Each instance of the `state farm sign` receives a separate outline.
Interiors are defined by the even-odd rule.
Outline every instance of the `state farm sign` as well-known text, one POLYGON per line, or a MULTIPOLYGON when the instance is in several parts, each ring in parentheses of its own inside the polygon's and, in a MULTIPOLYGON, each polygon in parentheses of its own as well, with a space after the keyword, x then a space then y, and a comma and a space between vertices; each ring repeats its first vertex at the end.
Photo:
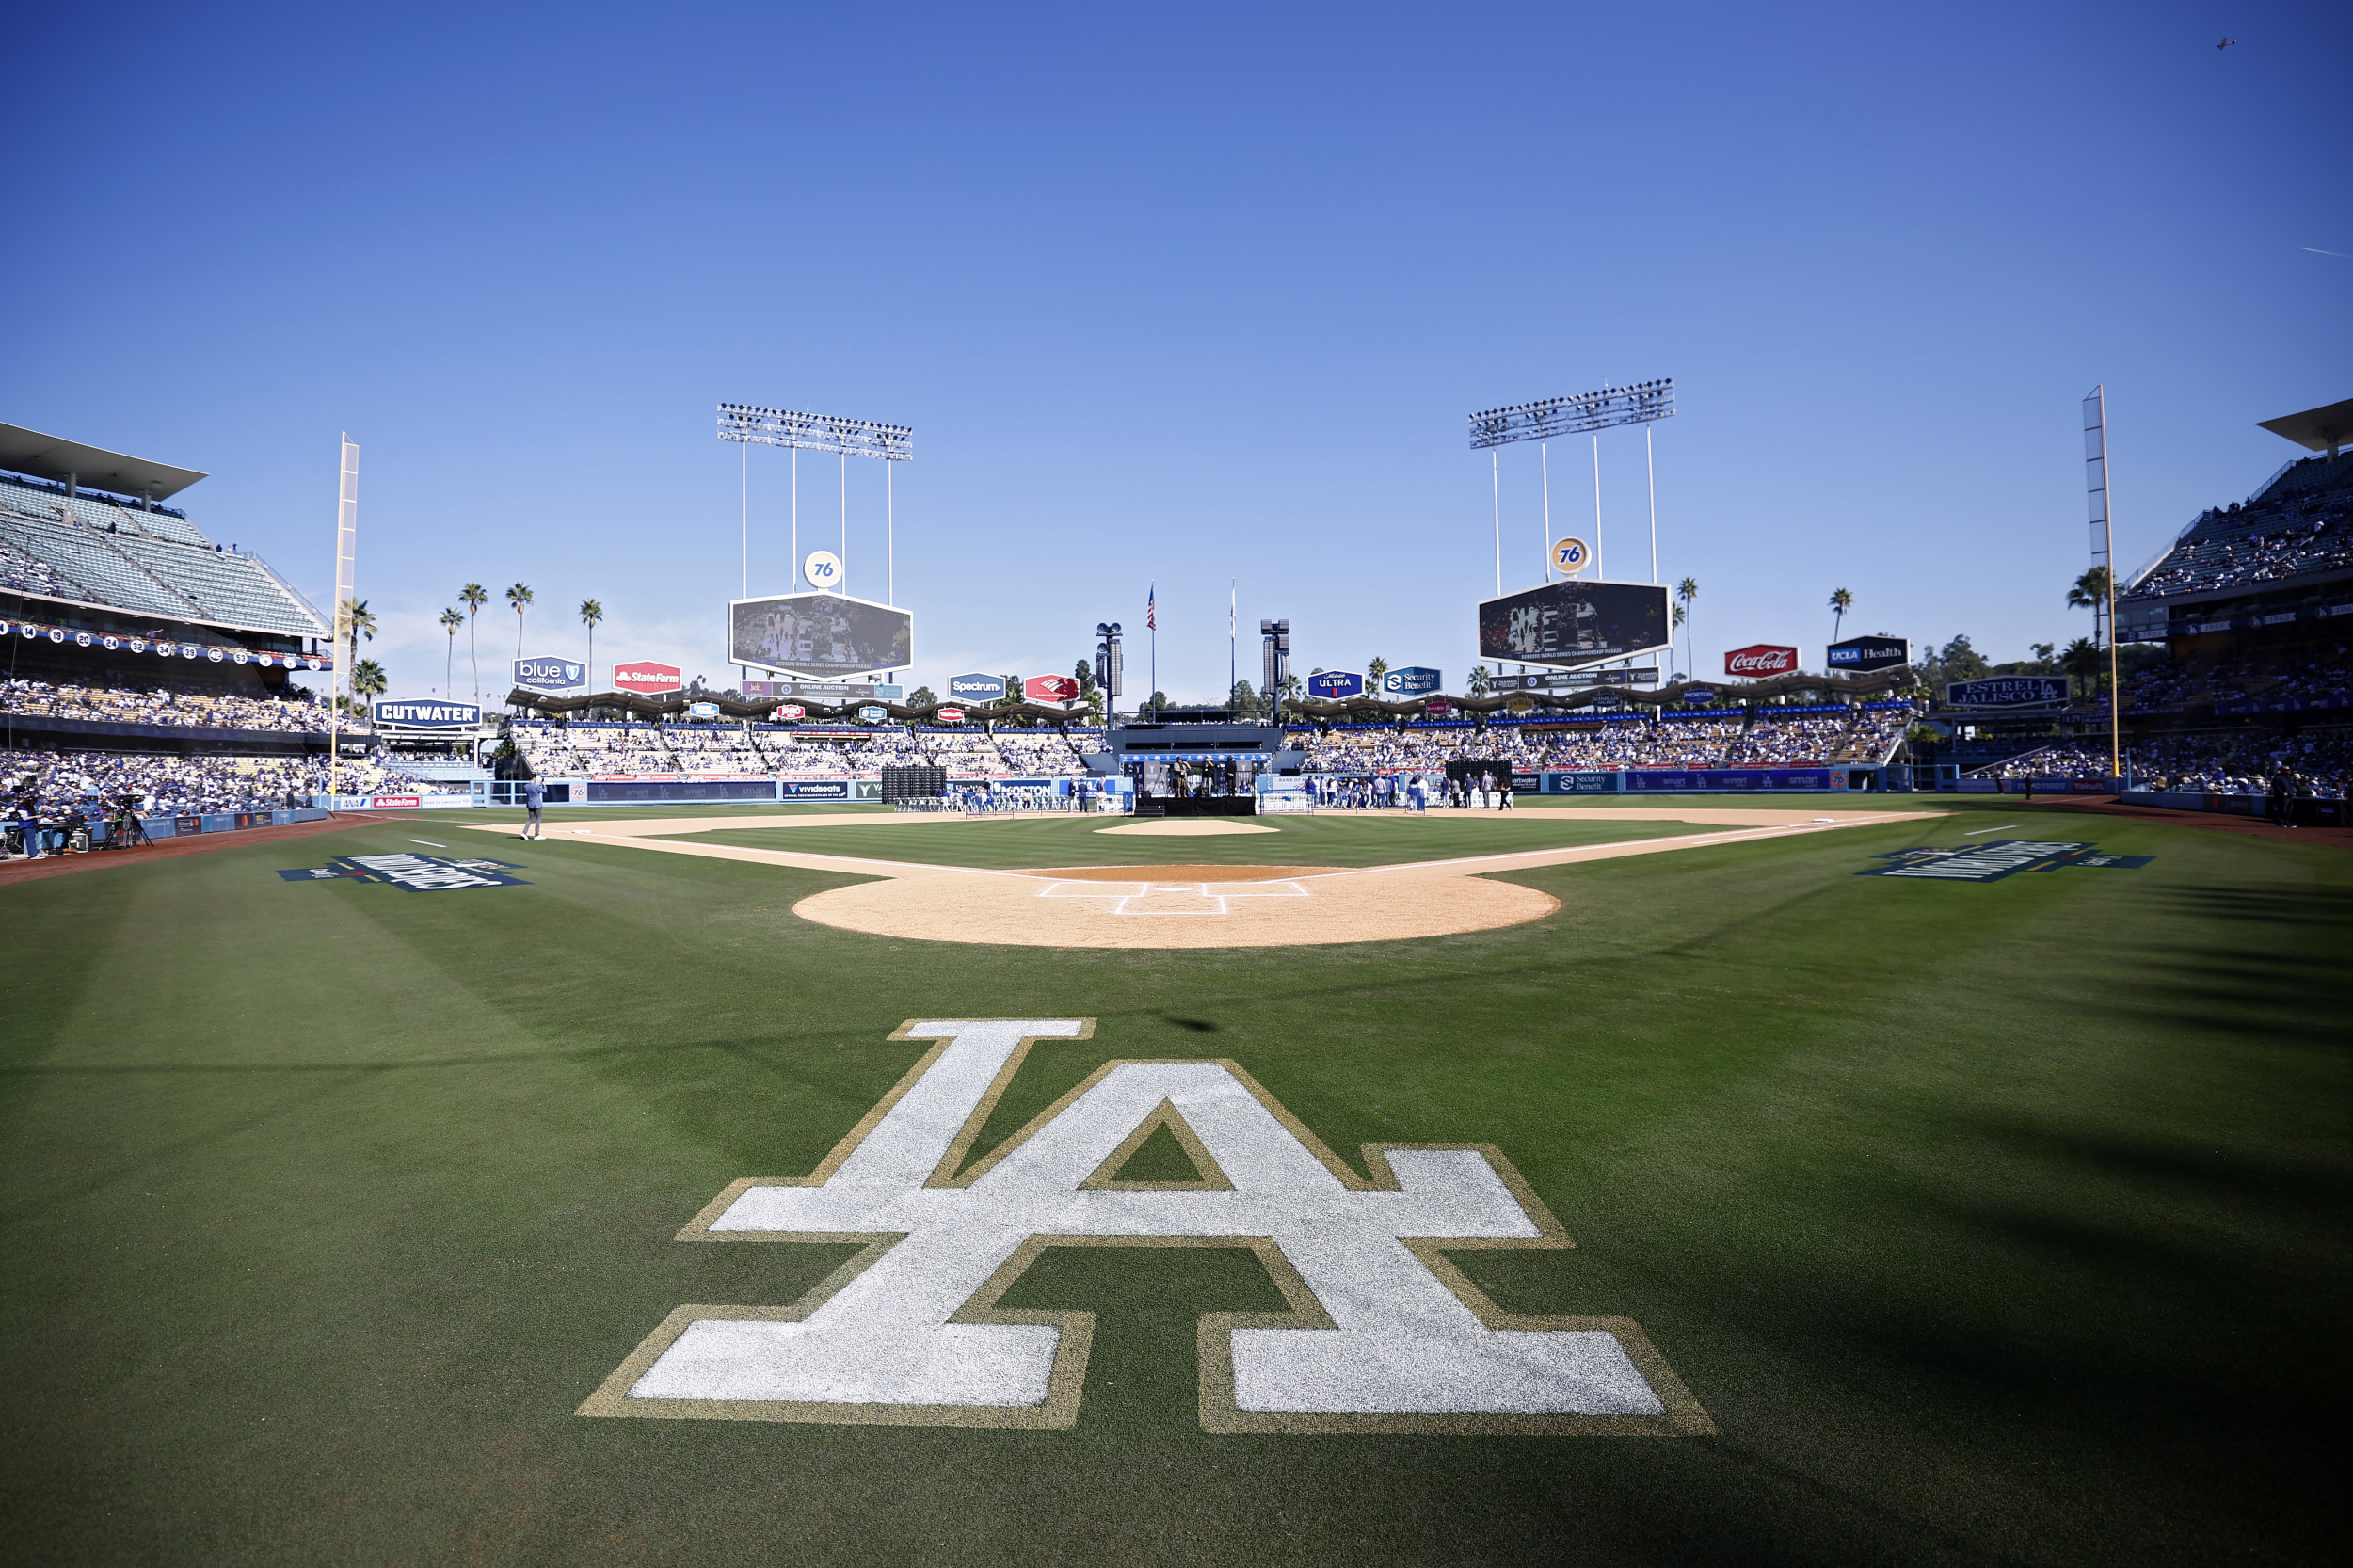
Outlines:
POLYGON ((1753 645, 1725 654, 1725 671, 1726 675, 1752 678, 1795 673, 1798 669, 1798 650, 1793 647, 1771 645, 1753 645))
POLYGON ((1080 694, 1078 681, 1073 677, 1054 675, 1028 678, 1023 684, 1025 697, 1032 702, 1046 703, 1076 701, 1080 694))
POLYGON ((614 665, 613 681, 614 689, 646 695, 663 695, 680 691, 682 685, 682 674, 679 667, 648 661, 614 665))

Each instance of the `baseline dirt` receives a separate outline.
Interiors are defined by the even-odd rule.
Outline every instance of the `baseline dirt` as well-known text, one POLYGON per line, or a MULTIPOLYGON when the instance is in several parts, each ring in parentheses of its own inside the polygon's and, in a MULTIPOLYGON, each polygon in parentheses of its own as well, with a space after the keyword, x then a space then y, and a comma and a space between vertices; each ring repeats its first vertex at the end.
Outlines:
POLYGON ((276 826, 169 838, 135 849, 97 851, 75 855, 45 856, 39 860, 19 860, 0 864, 0 886, 111 867, 151 864, 157 860, 254 844, 281 841, 382 824, 385 818, 346 813, 322 820, 276 826))

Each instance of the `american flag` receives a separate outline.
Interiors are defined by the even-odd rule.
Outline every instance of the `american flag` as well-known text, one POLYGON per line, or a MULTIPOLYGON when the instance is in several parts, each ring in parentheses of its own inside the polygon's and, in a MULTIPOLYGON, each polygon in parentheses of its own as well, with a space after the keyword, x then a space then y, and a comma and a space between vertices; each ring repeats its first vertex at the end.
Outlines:
POLYGON ((1156 585, 1147 592, 1146 623, 1147 630, 1156 630, 1156 585))

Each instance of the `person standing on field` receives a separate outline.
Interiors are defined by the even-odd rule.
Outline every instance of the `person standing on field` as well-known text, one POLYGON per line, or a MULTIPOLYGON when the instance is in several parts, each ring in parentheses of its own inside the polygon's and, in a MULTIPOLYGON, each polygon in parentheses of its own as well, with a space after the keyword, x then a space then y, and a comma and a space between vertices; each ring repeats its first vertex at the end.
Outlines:
POLYGON ((533 840, 543 839, 542 812, 545 801, 545 787, 540 779, 534 777, 526 782, 524 789, 524 800, 528 812, 524 838, 533 840))

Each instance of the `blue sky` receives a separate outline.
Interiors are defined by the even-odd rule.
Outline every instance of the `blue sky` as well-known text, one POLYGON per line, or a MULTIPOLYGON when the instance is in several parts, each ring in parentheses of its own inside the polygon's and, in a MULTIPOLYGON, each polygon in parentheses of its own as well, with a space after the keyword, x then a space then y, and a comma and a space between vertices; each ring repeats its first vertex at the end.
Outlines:
MULTIPOLYGON (((1144 598, 1159 586, 1160 683, 1180 697, 1224 689, 1227 581, 1237 579, 1248 676, 1259 616, 1291 618, 1297 667, 1435 664, 1459 689, 1494 571, 1488 459, 1464 435, 1469 410, 1657 376, 1676 378, 1681 412, 1656 432, 1661 574, 1697 579, 1700 668, 1752 641, 1798 642, 1818 666, 1833 587, 1857 597, 1846 630, 1972 640, 1999 659, 2089 630, 2061 601, 2085 559, 2077 400, 2097 381, 2110 388, 2120 557, 2137 566, 2203 505, 2242 497, 2295 450, 2253 422, 2353 393, 2353 205, 2343 194, 2353 11, 2338 5, 2193 4, 2070 7, 1026 8, 40 8, 20 19, 5 128, 17 168, 0 419, 211 472, 184 500, 201 527, 264 554, 324 604, 330 597, 337 433, 362 442, 360 581, 399 696, 440 687, 445 646, 434 619, 465 580, 536 588, 526 652, 581 655, 580 599, 604 602, 599 658, 663 657, 725 683, 723 605, 738 586, 738 451, 713 439, 712 406, 734 399, 911 424, 918 456, 896 473, 897 600, 917 614, 917 680, 968 669, 1067 672, 1101 618, 1130 628, 1130 695, 1144 686, 1144 598)), ((1602 542, 1610 577, 1649 575, 1641 434, 1604 437, 1602 542)), ((1532 446, 1502 463, 1506 587, 1536 582, 1545 533, 1532 446)), ((786 586, 786 456, 751 454, 752 588, 786 586)), ((882 598, 882 475, 872 461, 850 469, 849 591, 882 598)), ((1553 534, 1592 530, 1591 445, 1553 445, 1553 534)), ((803 550, 839 538, 838 465, 802 459, 803 550)), ((514 617, 494 603, 481 639, 503 675, 514 617)))

